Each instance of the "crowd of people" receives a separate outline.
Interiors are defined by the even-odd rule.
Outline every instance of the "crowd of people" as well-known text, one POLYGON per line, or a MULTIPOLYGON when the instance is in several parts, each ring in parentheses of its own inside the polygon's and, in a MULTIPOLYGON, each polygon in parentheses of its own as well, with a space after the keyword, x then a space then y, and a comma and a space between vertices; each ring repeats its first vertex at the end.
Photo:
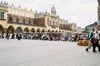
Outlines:
POLYGON ((78 35, 80 34, 74 33, 52 33, 54 32, 49 33, 43 32, 45 33, 0 33, 0 39, 5 39, 9 40, 10 39, 19 39, 17 40, 24 39, 31 39, 40 40, 44 40, 57 41, 77 41, 77 39, 79 36, 78 35))
POLYGON ((78 33, 56 33, 50 32, 52 33, 48 32, 49 33, 44 32, 40 33, 41 32, 37 33, 0 33, 0 39, 8 39, 6 40, 13 39, 19 39, 17 40, 23 39, 38 40, 42 40, 57 41, 65 41, 78 42, 76 41, 87 39, 85 40, 89 41, 88 47, 86 49, 87 52, 89 52, 89 50, 92 46, 93 48, 93 52, 97 52, 95 50, 97 46, 98 48, 99 53, 100 51, 100 44, 99 46, 100 39, 100 35, 97 30, 96 32, 94 28, 91 32, 87 33, 80 34, 78 33))
POLYGON ((78 33, 51 33, 53 32, 49 33, 45 33, 47 32, 39 33, 41 32, 37 33, 0 33, 0 39, 8 39, 6 40, 13 39, 19 39, 17 40, 23 39, 38 40, 42 40, 57 41, 67 41, 76 42, 80 40, 84 40, 84 39, 88 41, 89 41, 88 48, 87 46, 86 51, 89 52, 89 48, 90 50, 92 46, 93 48, 93 52, 96 52, 96 48, 97 46, 99 53, 100 51, 100 32, 99 34, 97 30, 96 32, 94 28, 91 32, 87 33, 80 34, 78 33))
POLYGON ((0 39, 8 39, 6 40, 13 39, 18 39, 18 40, 22 39, 22 35, 17 33, 18 34, 10 33, 0 33, 0 39))

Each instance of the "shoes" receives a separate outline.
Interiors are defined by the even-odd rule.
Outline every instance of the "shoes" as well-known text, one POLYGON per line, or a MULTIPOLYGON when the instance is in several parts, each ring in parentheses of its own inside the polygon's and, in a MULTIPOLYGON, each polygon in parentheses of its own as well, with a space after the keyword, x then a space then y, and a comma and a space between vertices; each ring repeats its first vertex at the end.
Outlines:
POLYGON ((86 50, 88 52, 89 52, 87 47, 86 50))

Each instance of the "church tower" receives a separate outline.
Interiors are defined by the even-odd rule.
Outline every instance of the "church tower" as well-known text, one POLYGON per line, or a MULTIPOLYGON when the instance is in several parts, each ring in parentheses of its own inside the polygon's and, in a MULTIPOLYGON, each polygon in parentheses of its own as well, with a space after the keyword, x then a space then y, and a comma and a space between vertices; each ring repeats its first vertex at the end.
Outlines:
POLYGON ((51 16, 56 16, 56 9, 53 3, 53 7, 51 9, 51 16))

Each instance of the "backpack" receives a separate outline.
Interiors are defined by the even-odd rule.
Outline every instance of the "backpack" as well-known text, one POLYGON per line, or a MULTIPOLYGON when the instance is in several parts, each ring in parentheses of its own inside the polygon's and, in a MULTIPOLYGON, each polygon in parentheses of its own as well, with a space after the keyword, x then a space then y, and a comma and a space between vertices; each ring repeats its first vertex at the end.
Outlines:
POLYGON ((90 32, 88 35, 89 40, 90 39, 93 38, 93 32, 90 32))

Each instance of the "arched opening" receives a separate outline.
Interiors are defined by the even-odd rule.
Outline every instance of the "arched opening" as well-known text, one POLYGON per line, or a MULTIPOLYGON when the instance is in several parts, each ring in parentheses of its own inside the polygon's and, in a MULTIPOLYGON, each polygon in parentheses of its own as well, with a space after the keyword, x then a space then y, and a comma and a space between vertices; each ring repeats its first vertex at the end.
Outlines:
POLYGON ((33 28, 32 27, 31 32, 35 32, 35 29, 33 28))
POLYGON ((58 32, 56 29, 56 34, 58 32))
POLYGON ((22 28, 20 27, 18 27, 15 32, 18 33, 22 33, 22 28))
POLYGON ((54 30, 51 31, 54 32, 54 30))
POLYGON ((24 30, 24 32, 29 32, 29 29, 26 27, 24 30))
POLYGON ((59 32, 61 32, 60 30, 59 32))
POLYGON ((44 28, 43 30, 42 28, 42 32, 45 32, 44 28))
POLYGON ((9 26, 7 30, 7 33, 14 33, 14 27, 13 26, 9 26))
POLYGON ((51 32, 49 29, 48 32, 51 32))
POLYGON ((40 29, 37 29, 37 32, 40 32, 40 29))
POLYGON ((0 33, 4 33, 4 29, 2 25, 0 25, 0 33))

